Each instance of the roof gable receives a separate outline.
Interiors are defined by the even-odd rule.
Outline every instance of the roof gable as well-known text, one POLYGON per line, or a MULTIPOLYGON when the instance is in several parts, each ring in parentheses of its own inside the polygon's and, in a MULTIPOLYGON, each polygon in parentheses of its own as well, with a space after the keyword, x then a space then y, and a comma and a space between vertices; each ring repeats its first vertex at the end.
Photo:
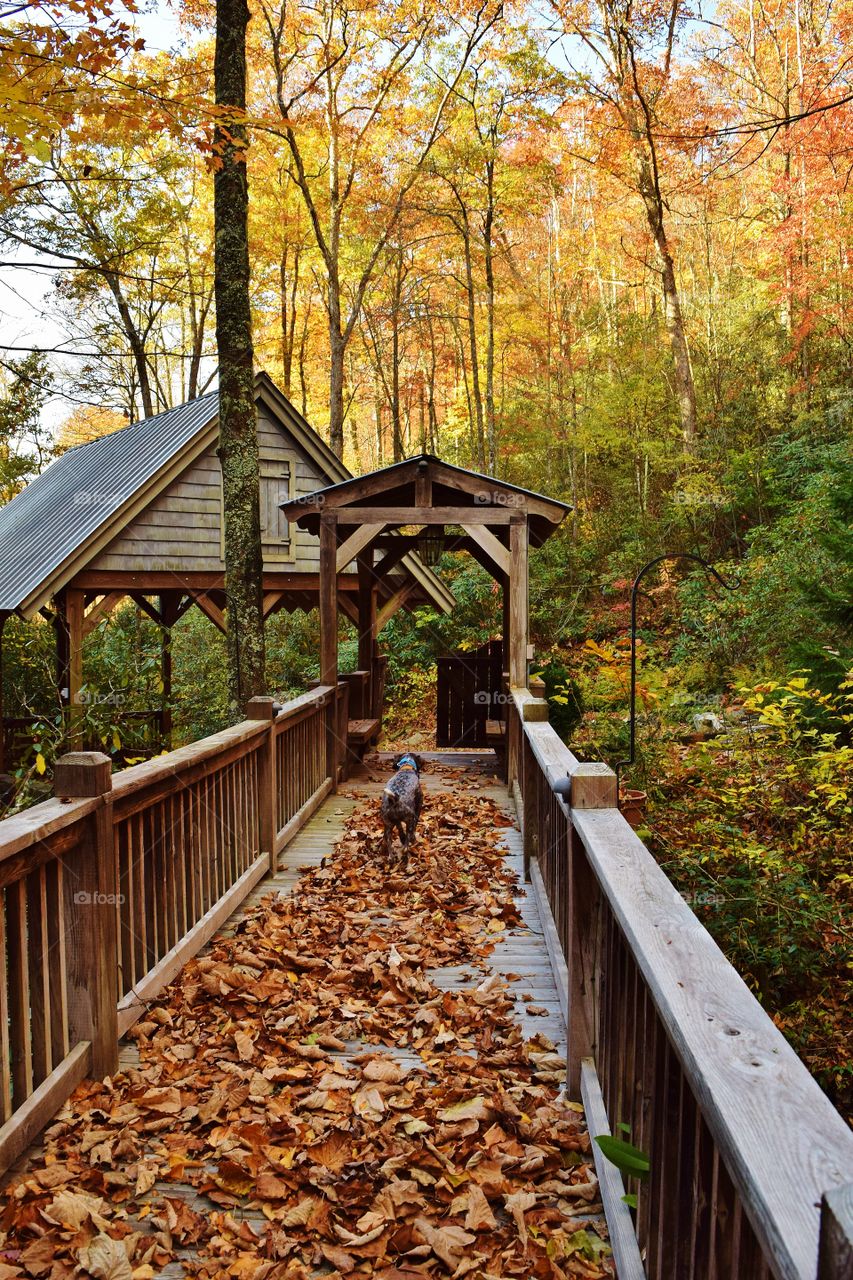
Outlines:
MULTIPOLYGON (((571 509, 570 505, 498 479, 449 464, 432 455, 424 453, 359 477, 350 478, 283 506, 288 518, 313 532, 318 529, 320 511, 336 511, 340 525, 348 527, 347 508, 354 507, 362 514, 368 507, 380 522, 383 508, 416 508, 418 483, 428 479, 430 498, 426 505, 438 508, 470 508, 472 521, 488 525, 490 512, 500 524, 505 521, 507 511, 518 511, 529 518, 532 545, 539 546, 554 531, 571 509)), ((364 516, 360 515, 350 523, 361 524, 364 516)))
POLYGON ((0 510, 0 611, 20 610, 30 617, 63 584, 61 571, 66 564, 70 569, 64 581, 77 569, 79 554, 101 530, 112 530, 134 499, 217 418, 218 392, 213 392, 171 410, 133 424, 84 445, 74 447, 55 460, 19 494, 0 510))

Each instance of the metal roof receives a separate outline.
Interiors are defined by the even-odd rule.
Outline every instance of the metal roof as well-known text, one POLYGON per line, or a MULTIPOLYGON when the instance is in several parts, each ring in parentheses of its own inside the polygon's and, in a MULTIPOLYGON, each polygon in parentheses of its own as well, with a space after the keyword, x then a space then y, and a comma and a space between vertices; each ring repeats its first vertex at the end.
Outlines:
POLYGON ((31 596, 77 549, 114 516, 121 507, 202 429, 212 422, 218 412, 218 392, 213 392, 65 452, 0 510, 0 611, 13 611, 31 596))
MULTIPOLYGON (((84 557, 89 543, 119 534, 141 492, 149 485, 156 491, 157 476, 184 450, 192 450, 192 440, 214 424, 218 416, 218 390, 69 450, 53 462, 20 493, 0 509, 0 614, 17 610, 29 617, 77 571, 73 562, 84 557)), ((349 478, 349 471, 263 371, 255 374, 256 398, 263 398, 285 429, 330 480, 349 478)), ((448 612, 455 600, 451 592, 412 554, 406 556, 400 568, 411 575, 438 607, 448 612)))

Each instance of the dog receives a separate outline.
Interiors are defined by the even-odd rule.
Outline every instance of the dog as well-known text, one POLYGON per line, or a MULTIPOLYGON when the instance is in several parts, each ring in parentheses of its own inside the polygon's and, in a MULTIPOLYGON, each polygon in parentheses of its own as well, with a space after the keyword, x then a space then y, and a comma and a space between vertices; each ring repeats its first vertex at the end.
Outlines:
POLYGON ((381 812, 384 828, 384 845, 386 856, 390 859, 394 829, 398 831, 402 846, 401 861, 407 865, 409 851, 415 839, 417 827, 423 803, 423 795, 419 776, 422 763, 420 757, 411 753, 406 753, 394 759, 393 764, 396 772, 382 793, 381 812))

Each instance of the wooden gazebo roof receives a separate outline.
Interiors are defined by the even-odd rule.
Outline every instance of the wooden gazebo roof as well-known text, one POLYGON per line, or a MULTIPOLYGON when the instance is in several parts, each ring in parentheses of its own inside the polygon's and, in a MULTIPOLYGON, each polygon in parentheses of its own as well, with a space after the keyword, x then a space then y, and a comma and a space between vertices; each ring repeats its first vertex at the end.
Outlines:
POLYGON ((513 513, 527 517, 531 546, 538 547, 553 533, 571 509, 570 505, 489 476, 452 465, 427 452, 370 473, 343 481, 282 505, 286 517, 311 532, 318 532, 322 512, 337 511, 339 526, 351 528, 379 520, 389 524, 425 523, 450 525, 474 523, 500 528, 509 526, 513 513), (432 513, 427 518, 420 499, 429 486, 432 513))

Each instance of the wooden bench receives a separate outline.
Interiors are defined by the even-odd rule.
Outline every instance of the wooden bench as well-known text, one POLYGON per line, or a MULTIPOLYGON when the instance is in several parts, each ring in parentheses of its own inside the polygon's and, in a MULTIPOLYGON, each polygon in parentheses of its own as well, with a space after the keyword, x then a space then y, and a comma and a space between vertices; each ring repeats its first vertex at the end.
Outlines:
POLYGON ((487 719, 485 733, 487 746, 495 751, 500 766, 504 765, 506 754, 506 722, 501 720, 487 719))
POLYGON ((381 720, 376 718, 348 720, 347 729, 347 752, 351 762, 360 762, 369 746, 373 745, 378 738, 381 727, 381 720))

